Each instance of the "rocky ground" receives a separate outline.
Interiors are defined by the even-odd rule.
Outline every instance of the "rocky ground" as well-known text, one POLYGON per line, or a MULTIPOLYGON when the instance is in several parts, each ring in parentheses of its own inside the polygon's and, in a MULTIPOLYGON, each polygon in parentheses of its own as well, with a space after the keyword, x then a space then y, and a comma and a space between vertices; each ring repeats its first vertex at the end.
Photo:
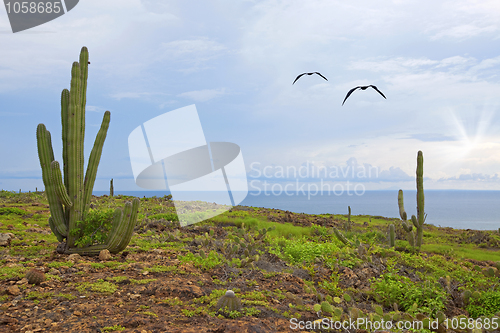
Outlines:
MULTIPOLYGON (((100 256, 88 257, 58 254, 55 250, 57 243, 47 224, 48 206, 42 202, 8 202, 0 206, 22 209, 30 213, 22 216, 3 216, 0 225, 0 258, 2 267, 0 271, 0 332, 131 332, 140 333, 163 332, 252 332, 256 333, 306 331, 320 332, 325 330, 294 330, 293 320, 311 322, 323 317, 312 308, 329 293, 319 285, 337 275, 338 288, 351 291, 352 300, 342 300, 338 305, 346 314, 354 306, 365 313, 373 312, 374 297, 370 289, 370 279, 381 275, 386 268, 387 257, 380 254, 371 255, 370 260, 349 268, 342 265, 328 268, 319 261, 310 267, 291 265, 261 246, 261 255, 249 267, 235 267, 226 263, 209 268, 181 259, 187 252, 197 252, 200 247, 198 236, 211 233, 215 241, 228 237, 227 224, 197 225, 184 228, 181 233, 174 232, 175 227, 167 221, 150 221, 139 228, 130 246, 123 253, 112 255, 103 252, 100 256), (231 289, 242 299, 243 309, 237 314, 217 310, 216 304, 225 291, 231 289), (38 284, 29 284, 25 274, 33 268, 45 274, 44 281, 38 284), (163 237, 163 246, 157 245, 158 237, 163 237), (149 240, 151 247, 143 246, 149 240)), ((307 226, 314 224, 330 227, 341 223, 335 218, 261 209, 258 213, 270 221, 307 226)), ((446 311, 447 318, 465 314, 458 283, 449 287, 450 296, 446 311)), ((408 270, 406 274, 413 280, 420 280, 414 271, 408 270)), ((489 267, 493 263, 477 261, 480 266, 489 267)), ((342 332, 368 332, 363 330, 338 330, 342 332)), ((384 307, 384 312, 395 310, 384 307)))

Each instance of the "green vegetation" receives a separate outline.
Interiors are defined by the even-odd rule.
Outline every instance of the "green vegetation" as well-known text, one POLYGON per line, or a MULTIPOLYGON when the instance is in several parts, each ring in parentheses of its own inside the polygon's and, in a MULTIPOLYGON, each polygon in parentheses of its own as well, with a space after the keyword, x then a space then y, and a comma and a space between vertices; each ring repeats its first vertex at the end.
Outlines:
POLYGON ((23 215, 27 215, 27 212, 19 208, 13 207, 1 207, 0 210, 0 215, 3 215, 14 214, 22 216, 23 215))
POLYGON ((470 301, 466 308, 472 318, 477 318, 482 316, 491 317, 499 311, 500 307, 500 291, 486 291, 481 293, 479 297, 475 297, 471 296, 470 301))
POLYGON ((120 326, 122 325, 115 325, 113 326, 109 326, 105 327, 104 326, 102 330, 107 332, 120 331, 124 330, 127 328, 120 326))
POLYGON ((75 288, 81 293, 84 293, 85 291, 89 291, 89 290, 93 292, 111 294, 115 292, 118 288, 118 286, 113 283, 108 282, 98 278, 97 282, 93 283, 87 282, 79 283, 75 284, 75 288))
MULTIPOLYGON (((115 256, 109 261, 101 261, 97 258, 70 261, 66 256, 53 253, 54 236, 28 230, 49 231, 49 226, 38 219, 25 217, 35 213, 46 218, 49 212, 44 194, 0 193, 0 204, 18 207, 27 214, 0 214, 0 232, 12 232, 15 236, 10 246, 0 249, 6 256, 0 263, 0 283, 6 287, 19 288, 21 297, 6 293, 0 297, 1 309, 5 310, 17 301, 39 306, 82 298, 86 302, 102 302, 106 299, 113 299, 111 307, 140 316, 148 322, 160 320, 160 314, 203 320, 207 318, 230 320, 247 316, 258 317, 308 318, 315 316, 339 319, 349 316, 380 321, 449 319, 443 315, 451 312, 468 314, 467 320, 478 318, 496 318, 500 310, 500 287, 498 283, 500 263, 500 237, 497 231, 456 230, 423 224, 421 251, 416 251, 401 223, 405 222, 404 215, 397 219, 351 214, 350 230, 345 230, 346 215, 307 215, 260 208, 241 207, 192 226, 182 228, 168 216, 174 212, 172 203, 165 198, 144 198, 138 212, 143 221, 131 239, 128 256, 115 256), (45 271, 47 281, 38 286, 19 282, 31 268, 45 271), (241 309, 217 308, 217 303, 229 288, 241 302, 241 309), (201 290, 206 296, 185 297, 201 290), (33 205, 29 198, 38 198, 39 202, 33 205)), ((109 229, 110 208, 121 205, 130 198, 115 196, 92 197, 87 221, 93 221, 94 228, 109 229)), ((101 323, 101 331, 118 331, 122 327, 108 320, 101 323)), ((94 319, 103 320, 97 312, 94 319)), ((423 328, 417 332, 431 332, 423 328)))

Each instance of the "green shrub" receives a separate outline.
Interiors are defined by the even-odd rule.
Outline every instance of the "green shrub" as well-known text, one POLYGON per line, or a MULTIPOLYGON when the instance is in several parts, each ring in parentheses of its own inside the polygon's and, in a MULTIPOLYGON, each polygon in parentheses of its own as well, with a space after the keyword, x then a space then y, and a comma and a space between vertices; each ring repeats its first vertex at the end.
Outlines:
POLYGON ((24 215, 28 214, 27 212, 19 208, 13 207, 4 207, 0 208, 0 215, 16 214, 17 215, 24 215))
POLYGON ((487 292, 482 292, 480 298, 471 298, 469 303, 466 308, 472 318, 477 318, 481 316, 491 317, 495 314, 500 311, 500 291, 485 291, 487 292))
POLYGON ((178 217, 176 213, 174 212, 170 212, 166 213, 161 213, 153 215, 148 216, 149 219, 154 220, 164 219, 168 221, 178 221, 178 217))
POLYGON ((417 309, 414 311, 429 315, 433 315, 438 311, 445 309, 446 293, 442 287, 428 281, 421 283, 415 283, 407 277, 398 275, 394 270, 394 268, 389 266, 386 273, 382 275, 377 279, 372 279, 371 287, 378 302, 382 302, 385 306, 389 307, 396 303, 400 306, 402 311, 411 311, 413 304, 417 303, 417 309))
POLYGON ((83 236, 74 242, 77 246, 82 247, 94 244, 100 244, 105 242, 108 235, 111 229, 112 224, 113 220, 113 216, 114 210, 112 209, 102 210, 90 209, 86 216, 84 221, 77 221, 77 229, 74 231, 78 233, 83 233, 83 236))
POLYGON ((177 258, 183 263, 187 262, 191 262, 194 266, 198 268, 209 269, 219 266, 223 263, 223 257, 214 251, 212 249, 205 259, 201 257, 197 256, 190 252, 183 256, 179 255, 177 258))
POLYGON ((315 259, 321 256, 328 256, 340 250, 334 243, 321 243, 306 241, 303 239, 292 239, 290 240, 282 238, 274 242, 274 247, 269 252, 277 255, 282 259, 294 264, 298 264, 303 262, 310 263, 314 262, 315 259))

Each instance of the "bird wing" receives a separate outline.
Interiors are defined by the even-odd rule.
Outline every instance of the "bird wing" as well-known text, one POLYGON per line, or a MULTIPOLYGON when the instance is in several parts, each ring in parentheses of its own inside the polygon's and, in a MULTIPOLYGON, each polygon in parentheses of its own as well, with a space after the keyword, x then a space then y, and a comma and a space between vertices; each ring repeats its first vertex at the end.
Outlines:
POLYGON ((298 79, 304 75, 308 74, 307 73, 303 73, 299 75, 298 75, 292 84, 293 85, 298 79))
POLYGON ((328 79, 318 72, 314 72, 314 74, 316 74, 320 76, 327 81, 328 81, 328 79))
POLYGON ((371 87, 377 91, 379 93, 386 99, 385 95, 379 90, 378 89, 376 86, 372 85, 369 86, 371 87))
POLYGON ((354 91, 359 88, 360 88, 359 85, 358 87, 352 88, 347 94, 342 104, 343 106, 346 100, 352 93, 354 91))

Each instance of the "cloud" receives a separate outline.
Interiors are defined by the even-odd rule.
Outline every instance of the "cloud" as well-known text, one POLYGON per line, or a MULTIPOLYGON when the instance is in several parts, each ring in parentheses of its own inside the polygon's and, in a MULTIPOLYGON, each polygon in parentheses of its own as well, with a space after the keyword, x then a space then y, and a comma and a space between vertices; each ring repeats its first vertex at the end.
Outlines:
POLYGON ((450 181, 473 181, 494 182, 500 182, 500 178, 498 174, 496 172, 494 175, 490 175, 482 173, 464 173, 457 176, 445 178, 441 178, 438 180, 439 182, 450 181))
POLYGON ((406 137, 408 139, 416 139, 420 141, 427 142, 433 142, 452 141, 456 141, 456 138, 452 136, 445 135, 436 133, 421 133, 417 134, 412 134, 406 137))
POLYGON ((172 70, 186 73, 190 73, 209 68, 208 63, 228 52, 227 47, 222 44, 204 37, 194 39, 176 40, 174 41, 161 43, 160 47, 158 48, 157 55, 153 58, 155 62, 167 63, 174 63, 176 66, 170 66, 172 70))
POLYGON ((95 112, 102 112, 106 110, 105 108, 100 107, 96 106, 86 105, 85 111, 86 109, 86 111, 95 112))
POLYGON ((225 94, 225 88, 220 88, 216 89, 209 89, 194 91, 185 92, 178 95, 176 96, 181 97, 187 98, 200 102, 205 102, 207 101, 223 95, 225 94))
POLYGON ((482 34, 495 32, 499 30, 498 26, 494 25, 483 26, 479 26, 474 24, 463 24, 465 25, 460 25, 445 29, 435 34, 430 37, 431 40, 437 40, 442 39, 447 37, 455 39, 461 40, 477 36, 482 34))
POLYGON ((206 38, 199 38, 201 39, 182 40, 178 40, 165 43, 161 44, 160 50, 165 58, 176 58, 188 56, 193 56, 212 54, 216 54, 220 51, 225 50, 227 48, 221 44, 206 38))
POLYGON ((291 182, 300 181, 298 182, 339 181, 347 181, 369 183, 392 182, 413 181, 414 177, 410 176, 398 167, 391 167, 388 169, 380 171, 380 168, 367 163, 359 164, 356 158, 351 157, 344 164, 338 165, 330 165, 305 161, 300 166, 292 165, 285 166, 273 164, 271 165, 263 165, 260 163, 253 163, 249 166, 251 170, 248 174, 248 180, 253 180, 266 181, 272 183, 291 182))
POLYGON ((153 96, 162 95, 168 95, 168 94, 157 92, 120 92, 122 93, 118 93, 110 94, 110 97, 115 98, 113 99, 120 100, 125 98, 132 99, 148 99, 153 96))

